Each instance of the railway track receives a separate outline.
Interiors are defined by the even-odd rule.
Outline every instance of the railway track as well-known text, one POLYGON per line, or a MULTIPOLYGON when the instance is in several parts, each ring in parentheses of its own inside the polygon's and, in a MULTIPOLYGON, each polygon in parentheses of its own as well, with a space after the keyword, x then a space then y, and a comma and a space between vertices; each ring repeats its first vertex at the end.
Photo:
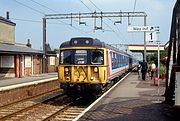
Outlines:
POLYGON ((0 120, 3 121, 10 121, 8 120, 15 121, 21 121, 38 120, 42 121, 42 120, 46 121, 53 120, 72 120, 78 115, 85 109, 85 107, 77 106, 73 105, 75 104, 75 102, 81 99, 77 99, 76 101, 72 101, 67 95, 63 93, 64 94, 56 94, 45 99, 39 99, 32 101, 31 100, 25 101, 21 101, 17 103, 16 103, 1 107, 0 110, 0 120))
POLYGON ((76 106, 72 106, 74 102, 70 102, 69 104, 63 106, 63 108, 57 111, 48 117, 42 120, 45 121, 56 120, 60 121, 64 120, 62 121, 69 121, 74 119, 84 110, 85 110, 86 107, 76 106))
POLYGON ((41 98, 47 95, 49 96, 49 95, 53 94, 54 95, 56 93, 61 94, 62 92, 63 91, 58 88, 44 93, 43 93, 33 96, 23 99, 10 103, 6 104, 7 105, 0 106, 0 110, 2 108, 4 108, 11 105, 16 105, 16 104, 30 100, 40 99, 41 98))
MULTIPOLYGON (((64 100, 66 100, 67 96, 63 93, 64 94, 56 94, 45 99, 38 99, 33 101, 29 100, 30 101, 24 101, 9 105, 1 108, 0 111, 0 120, 18 120, 18 119, 22 120, 24 116, 25 118, 28 113, 29 117, 31 113, 32 114, 38 112, 42 109, 44 108, 46 110, 47 110, 46 107, 49 107, 46 105, 50 105, 54 103, 58 99, 59 101, 64 102, 60 100, 66 99, 64 100), (39 109, 39 111, 36 110, 39 109)), ((52 108, 53 110, 55 106, 51 106, 52 108)))

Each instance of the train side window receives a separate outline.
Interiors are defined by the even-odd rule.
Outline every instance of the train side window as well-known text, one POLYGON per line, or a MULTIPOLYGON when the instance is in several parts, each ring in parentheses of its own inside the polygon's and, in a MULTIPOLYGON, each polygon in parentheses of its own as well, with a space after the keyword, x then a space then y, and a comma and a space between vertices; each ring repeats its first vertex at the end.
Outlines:
POLYGON ((103 56, 103 52, 100 50, 94 50, 96 51, 92 51, 92 63, 95 64, 103 64, 104 59, 103 56))
POLYGON ((122 63, 123 65, 121 66, 125 66, 125 59, 123 54, 122 59, 122 63))
POLYGON ((117 58, 117 54, 115 52, 114 54, 114 58, 116 59, 117 58))
POLYGON ((112 55, 114 55, 112 51, 111 53, 111 57, 114 58, 114 56, 112 55))
POLYGON ((121 55, 121 68, 123 65, 123 55, 121 55))

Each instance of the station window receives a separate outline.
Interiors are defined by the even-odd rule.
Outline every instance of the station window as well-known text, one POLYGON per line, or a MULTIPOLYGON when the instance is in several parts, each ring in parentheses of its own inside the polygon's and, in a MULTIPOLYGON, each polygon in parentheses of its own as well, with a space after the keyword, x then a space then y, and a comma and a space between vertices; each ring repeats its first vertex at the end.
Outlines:
POLYGON ((14 68, 14 56, 0 56, 0 67, 14 68))

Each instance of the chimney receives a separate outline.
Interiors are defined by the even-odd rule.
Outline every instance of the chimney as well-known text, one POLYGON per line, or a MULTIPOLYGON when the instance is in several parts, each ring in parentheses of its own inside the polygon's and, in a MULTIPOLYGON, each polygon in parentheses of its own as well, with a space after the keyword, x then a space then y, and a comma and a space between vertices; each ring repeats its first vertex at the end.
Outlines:
POLYGON ((26 45, 26 46, 31 48, 30 39, 28 39, 28 41, 26 45))
POLYGON ((10 20, 9 19, 9 11, 7 11, 6 14, 6 19, 10 20))

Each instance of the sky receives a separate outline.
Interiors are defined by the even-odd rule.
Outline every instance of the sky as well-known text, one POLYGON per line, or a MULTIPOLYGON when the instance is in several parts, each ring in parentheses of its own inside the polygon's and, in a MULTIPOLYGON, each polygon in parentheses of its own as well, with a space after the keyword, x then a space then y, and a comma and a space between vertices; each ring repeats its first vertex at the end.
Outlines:
MULTIPOLYGON (((168 43, 171 24, 172 14, 173 8, 176 0, 0 0, 0 16, 5 17, 6 15, 6 11, 10 11, 10 20, 16 23, 15 35, 15 39, 16 43, 27 43, 27 39, 30 39, 33 48, 38 49, 42 49, 43 36, 42 27, 42 18, 47 14, 52 14, 57 13, 61 14, 78 13, 90 13, 95 11, 100 12, 100 11, 107 12, 120 12, 118 11, 127 12, 145 12, 147 15, 147 26, 160 26, 160 40, 161 44, 168 43)), ((114 25, 113 22, 118 21, 120 18, 103 18, 103 30, 93 30, 94 26, 94 19, 83 19, 80 21, 86 22, 87 25, 79 25, 78 19, 73 19, 73 28, 69 25, 72 20, 47 20, 47 43, 49 43, 52 49, 59 48, 60 44, 65 41, 69 40, 73 37, 90 37, 97 38, 106 43, 111 44, 144 44, 144 38, 142 32, 127 32, 128 23, 127 18, 122 18, 122 24, 118 24, 114 25)), ((130 18, 130 22, 131 26, 144 26, 143 18, 130 18)), ((101 19, 97 20, 97 25, 100 26, 100 20, 101 19)))

